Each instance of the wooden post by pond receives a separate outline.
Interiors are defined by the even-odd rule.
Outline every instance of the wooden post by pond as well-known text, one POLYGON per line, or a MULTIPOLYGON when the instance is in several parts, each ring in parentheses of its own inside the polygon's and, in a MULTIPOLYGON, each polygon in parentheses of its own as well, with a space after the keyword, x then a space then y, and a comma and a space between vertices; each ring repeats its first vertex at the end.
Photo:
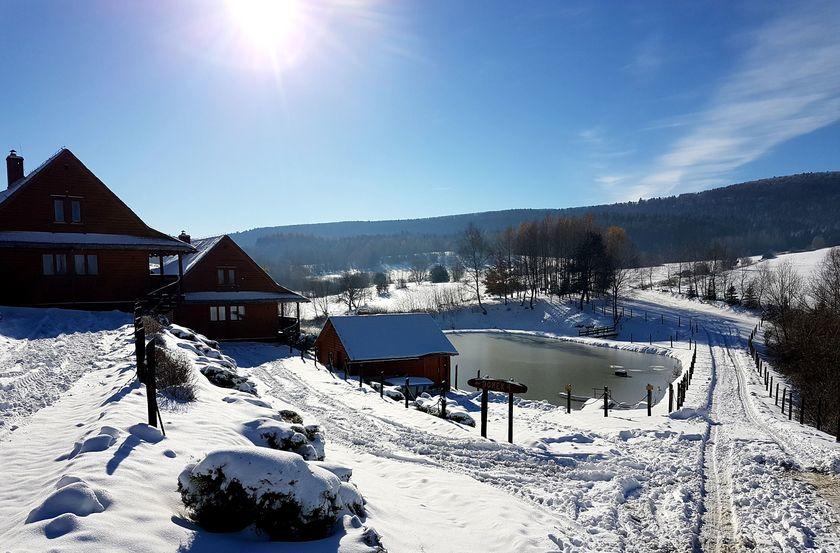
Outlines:
POLYGON ((608 416, 608 397, 609 391, 608 393, 608 389, 605 385, 604 390, 604 417, 608 416))
POLYGON ((488 398, 489 392, 487 388, 482 389, 481 398, 481 436, 486 438, 487 434, 487 428, 488 406, 488 398))
POLYGON ((653 387, 651 384, 647 384, 646 391, 647 389, 647 415, 650 416, 652 415, 652 395, 653 387))
POLYGON ((508 395, 509 404, 508 407, 508 442, 513 444, 513 409, 514 405, 513 400, 513 392, 509 392, 508 395))
POLYGON ((570 414, 571 410, 571 399, 572 385, 567 383, 566 388, 566 400, 567 414, 570 414))
POLYGON ((669 402, 668 411, 670 414, 673 410, 674 396, 674 390, 673 383, 669 383, 669 402))

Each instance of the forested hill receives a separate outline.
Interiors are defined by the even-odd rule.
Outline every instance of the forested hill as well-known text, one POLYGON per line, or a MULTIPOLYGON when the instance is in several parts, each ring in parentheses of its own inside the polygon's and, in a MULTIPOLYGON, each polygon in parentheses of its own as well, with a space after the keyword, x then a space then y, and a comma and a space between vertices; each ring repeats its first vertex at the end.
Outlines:
MULTIPOLYGON (((267 264, 273 265, 299 247, 336 250, 351 263, 365 265, 377 257, 451 249, 455 236, 471 221, 488 232, 547 216, 580 216, 591 213, 600 225, 624 227, 640 250, 656 257, 670 258, 680 255, 686 250, 717 240, 725 243, 739 254, 806 248, 816 239, 828 245, 840 244, 840 171, 802 174, 758 180, 700 192, 668 197, 605 205, 559 209, 518 209, 407 220, 353 221, 258 228, 231 235, 237 241, 267 264), (366 251, 357 259, 353 258, 353 249, 366 251)), ((331 253, 321 251, 315 263, 330 263, 331 253)), ((303 263, 306 256, 294 255, 295 262, 303 263)))

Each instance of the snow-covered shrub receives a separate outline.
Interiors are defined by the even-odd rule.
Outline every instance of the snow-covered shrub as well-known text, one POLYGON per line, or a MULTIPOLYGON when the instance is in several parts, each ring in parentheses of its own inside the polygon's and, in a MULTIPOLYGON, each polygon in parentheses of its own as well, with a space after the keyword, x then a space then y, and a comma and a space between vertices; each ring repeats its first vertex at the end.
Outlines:
MULTIPOLYGON (((399 386, 393 386, 385 385, 384 388, 383 395, 395 401, 404 401, 404 395, 399 386)), ((371 385, 375 391, 380 391, 380 382, 372 382, 371 385)))
POLYGON ((247 378, 236 373, 232 370, 212 365, 203 365, 199 367, 200 372, 214 385, 224 388, 229 388, 256 395, 256 384, 247 378))
POLYGON ((245 424, 245 435, 256 445, 296 453, 307 460, 324 460, 324 449, 325 441, 318 424, 305 425, 285 422, 267 418, 261 418, 245 424))
POLYGON ((155 382, 157 390, 178 401, 193 401, 196 397, 196 386, 193 368, 188 358, 182 353, 161 347, 155 349, 155 382))
MULTIPOLYGON (((445 413, 446 418, 460 424, 474 427, 476 423, 470 414, 460 405, 454 400, 447 398, 445 413)), ((414 405, 418 410, 440 417, 441 411, 441 396, 432 396, 424 392, 414 401, 414 405)))
POLYGON ((288 409, 283 409, 278 412, 281 419, 286 422, 297 424, 302 424, 303 420, 299 413, 295 411, 288 409))
POLYGON ((331 534, 338 520, 345 514, 364 515, 364 500, 353 484, 342 481, 332 472, 306 461, 294 453, 263 448, 240 447, 210 452, 198 465, 188 465, 179 476, 178 487, 183 502, 196 522, 209 531, 238 531, 252 524, 273 540, 299 540, 320 539, 331 534))

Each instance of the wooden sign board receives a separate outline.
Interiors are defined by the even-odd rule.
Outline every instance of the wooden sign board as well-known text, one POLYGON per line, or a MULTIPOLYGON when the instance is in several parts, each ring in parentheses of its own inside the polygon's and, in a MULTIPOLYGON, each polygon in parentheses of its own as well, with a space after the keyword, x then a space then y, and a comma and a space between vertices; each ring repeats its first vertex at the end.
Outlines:
POLYGON ((507 380, 488 378, 473 378, 468 380, 468 385, 472 387, 484 390, 513 394, 526 393, 528 389, 526 385, 512 380, 507 380))

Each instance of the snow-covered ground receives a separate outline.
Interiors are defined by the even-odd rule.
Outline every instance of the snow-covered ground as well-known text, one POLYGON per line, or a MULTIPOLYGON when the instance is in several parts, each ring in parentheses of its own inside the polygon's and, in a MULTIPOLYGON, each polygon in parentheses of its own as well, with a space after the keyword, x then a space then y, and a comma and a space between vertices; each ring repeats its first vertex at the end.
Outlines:
MULTIPOLYGON (((837 481, 840 453, 834 437, 787 420, 767 397, 746 351, 746 339, 758 320, 748 311, 641 290, 624 304, 626 317, 613 340, 582 339, 596 345, 647 350, 678 358, 686 370, 692 353, 687 339, 697 340, 697 366, 682 409, 668 415, 666 397, 649 417, 644 409, 613 411, 606 419, 596 405, 571 413, 542 401, 516 400, 513 444, 507 444, 507 398, 491 394, 488 440, 480 437, 480 430, 409 408, 352 379, 347 381, 282 346, 249 343, 223 344, 223 350, 256 385, 259 396, 218 388, 201 379, 196 403, 164 403, 165 438, 144 425, 146 391, 134 380, 130 329, 119 316, 46 311, 0 308, 0 372, 16 371, 16 380, 5 382, 0 401, 27 396, 25 375, 39 370, 58 343, 94 349, 74 373, 46 372, 41 387, 56 399, 48 405, 9 410, 17 428, 0 437, 7 486, 0 487, 0 549, 18 551, 102 549, 156 551, 255 548, 276 551, 365 551, 364 528, 374 528, 389 551, 720 551, 753 548, 764 551, 840 551, 837 481), (186 516, 175 483, 185 465, 220 447, 256 446, 248 438, 248 422, 269 418, 280 409, 292 409, 322 426, 327 461, 352 468, 352 481, 366 500, 367 517, 345 519, 334 538, 303 544, 266 543, 255 533, 213 534, 200 530, 186 516), (48 501, 57 488, 71 486, 79 501, 48 501), (700 329, 690 336, 689 323, 700 329)), ((473 304, 435 317, 446 329, 511 330, 577 340, 578 325, 607 323, 607 316, 540 300, 533 310, 492 300, 485 316, 473 304)), ((433 301, 432 285, 419 285, 374 300, 384 309, 398 302, 433 301)), ((478 420, 477 393, 461 389, 449 397, 478 420)), ((214 362, 212 358, 192 359, 197 364, 214 362)))

